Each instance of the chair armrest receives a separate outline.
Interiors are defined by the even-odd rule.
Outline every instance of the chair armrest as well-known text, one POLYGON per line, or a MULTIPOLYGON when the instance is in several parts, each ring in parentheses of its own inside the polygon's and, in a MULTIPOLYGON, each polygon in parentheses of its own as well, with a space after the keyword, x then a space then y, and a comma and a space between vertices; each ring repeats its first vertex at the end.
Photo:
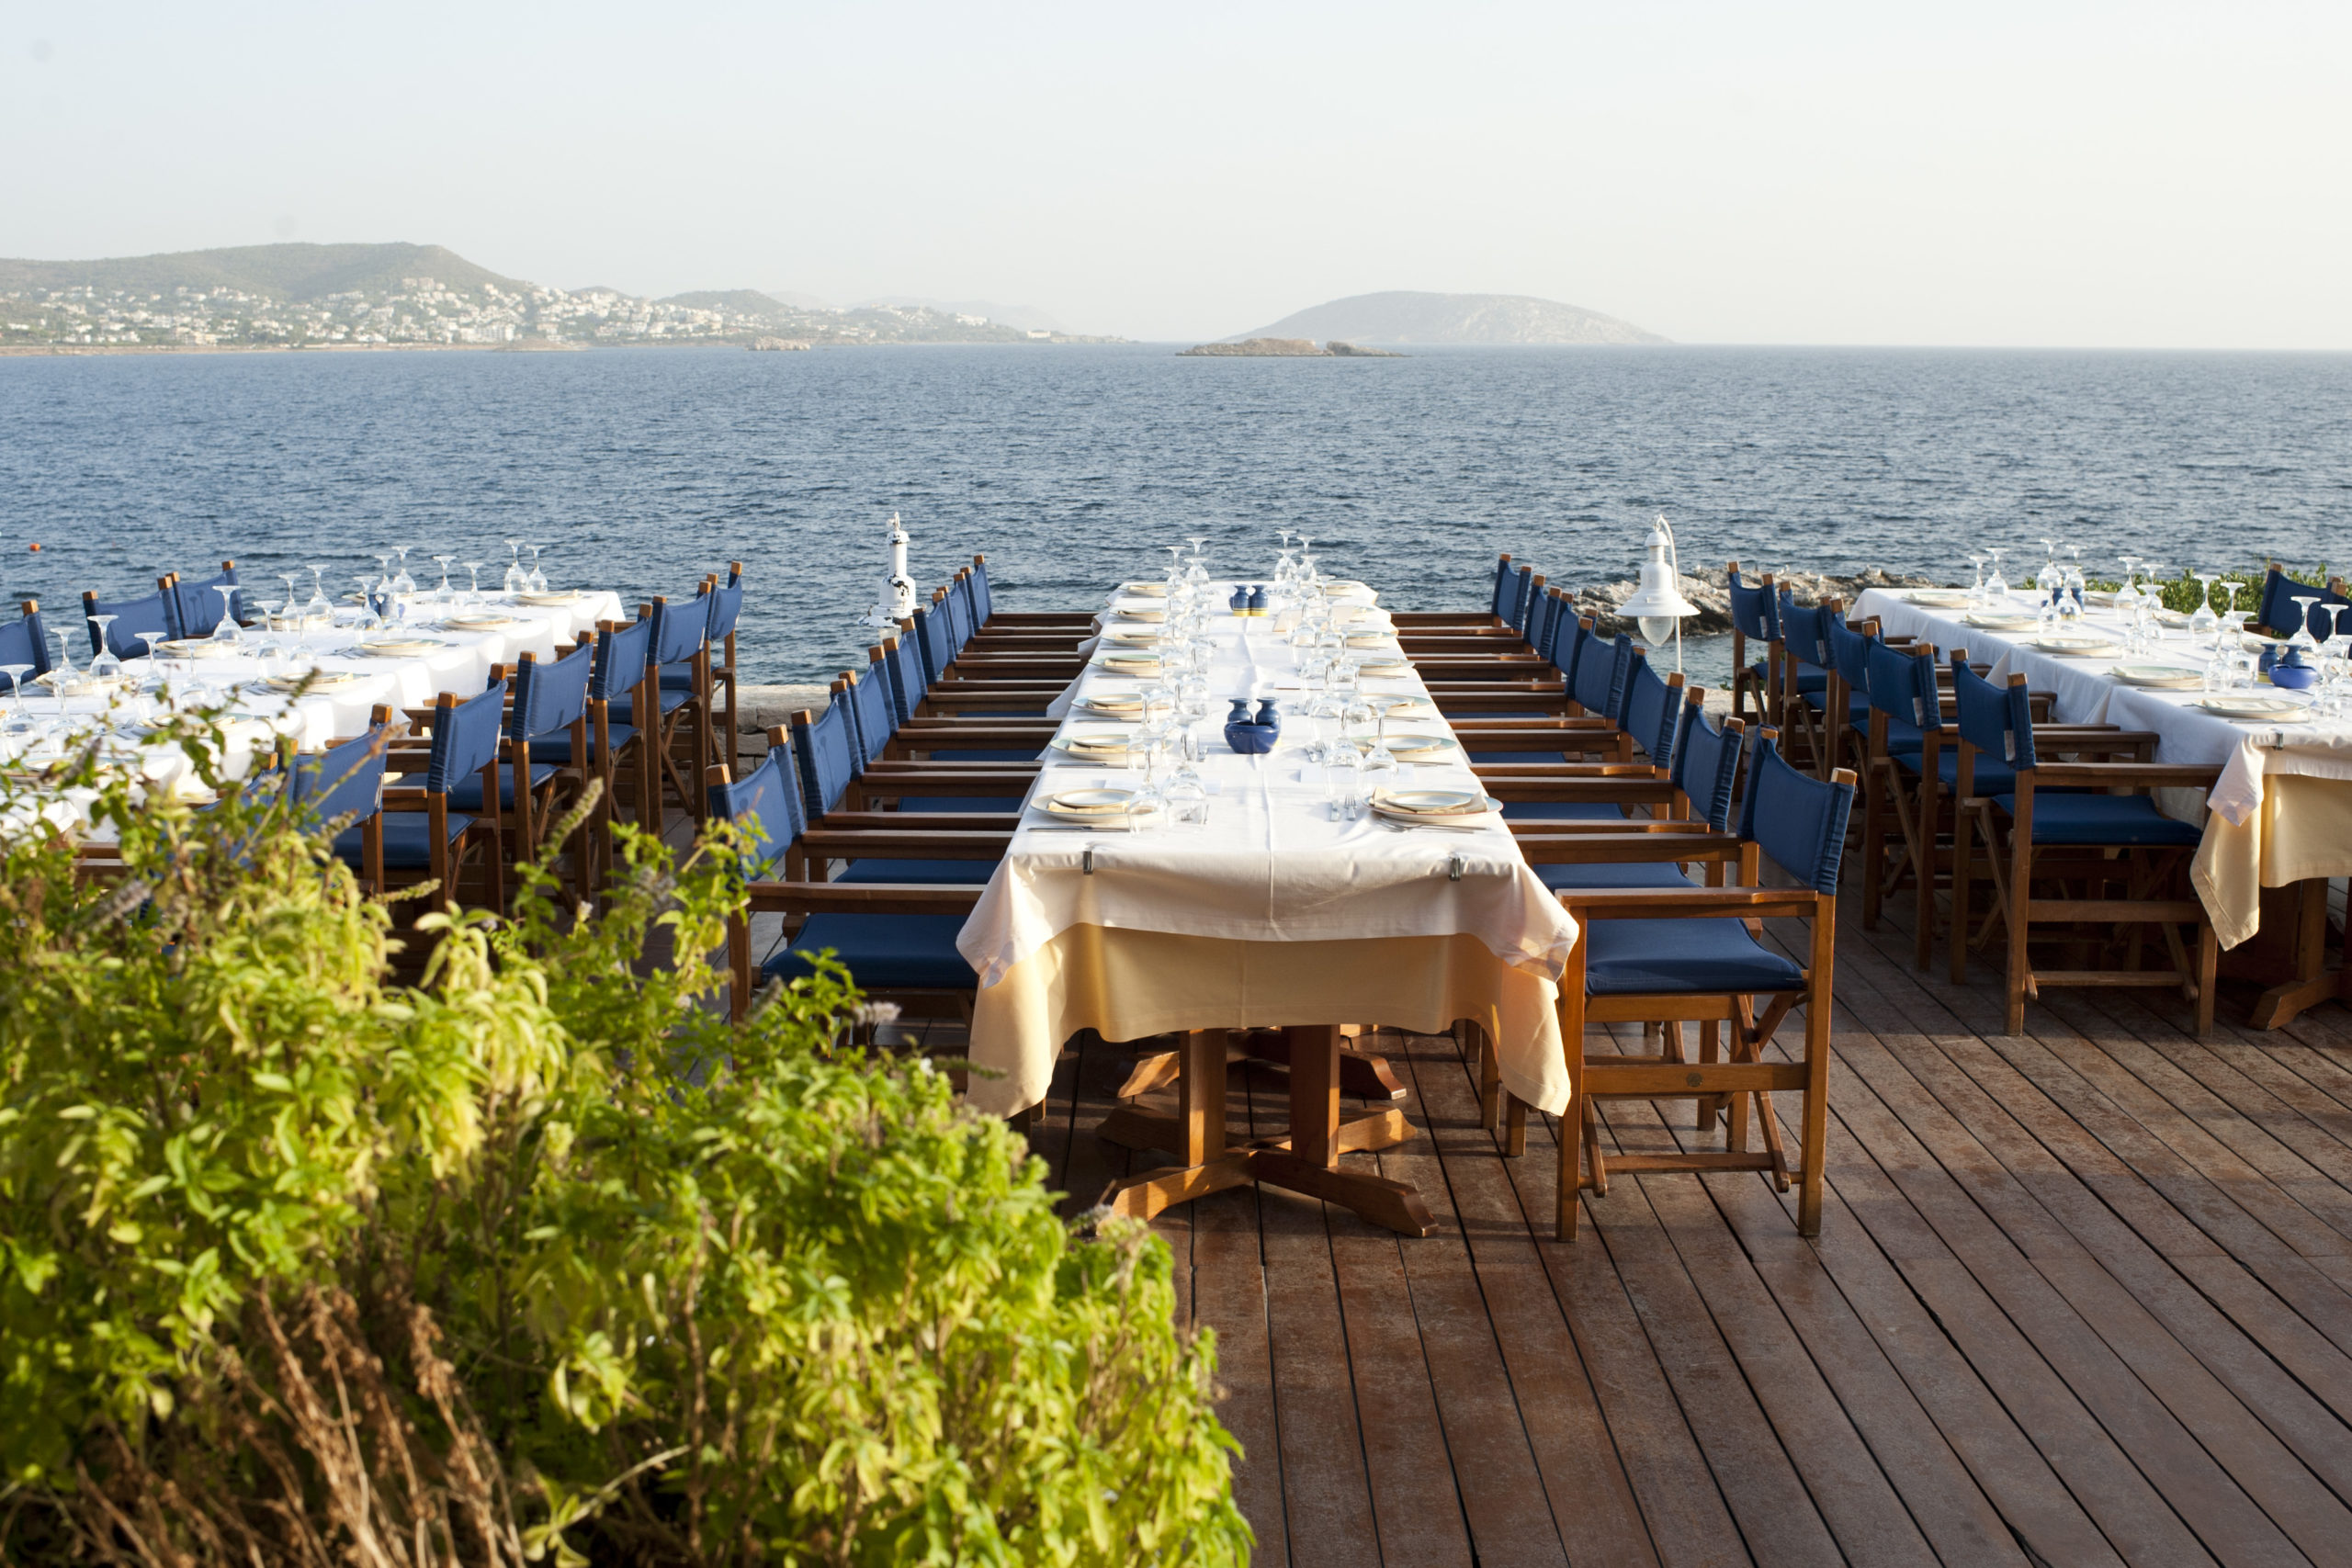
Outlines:
POLYGON ((1809 917, 1816 912, 1821 897, 1811 888, 1692 888, 1686 890, 1562 890, 1558 897, 1571 914, 1590 919, 1655 919, 1739 917, 1809 917))
POLYGON ((1627 834, 1673 835, 1701 835, 1715 831, 1705 823, 1695 819, 1625 818, 1608 821, 1583 821, 1506 820, 1504 826, 1521 839, 1627 834))
POLYGON ((1677 790, 1670 781, 1657 775, 1622 777, 1494 778, 1482 772, 1476 776, 1491 796, 1509 802, 1553 803, 1585 802, 1602 804, 1672 804, 1677 790))
POLYGON ((855 885, 797 882, 752 882, 746 886, 752 909, 814 914, 831 913, 863 913, 922 915, 968 914, 983 891, 980 887, 930 885, 859 884, 855 885))
POLYGON ((839 810, 828 813, 813 826, 812 830, 865 831, 989 830, 1010 832, 1020 820, 1020 811, 951 813, 839 810), (910 823, 921 823, 921 828, 909 828, 910 823))
POLYGON ((820 828, 807 830, 799 840, 800 847, 818 859, 925 858, 993 860, 1001 857, 1012 834, 1009 828, 991 830, 942 829, 926 828, 918 829, 838 829, 820 828))
POLYGON ((1525 835, 1517 840, 1521 854, 1531 863, 1654 863, 1704 860, 1736 860, 1745 843, 1736 834, 1704 831, 1666 835, 1637 832, 1552 837, 1525 835))
POLYGON ((2127 784, 2149 787, 2209 787, 2217 784, 2223 770, 2220 764, 2181 764, 2142 762, 2055 763, 2042 763, 2031 771, 2037 788, 2054 785, 2109 785, 2127 784))

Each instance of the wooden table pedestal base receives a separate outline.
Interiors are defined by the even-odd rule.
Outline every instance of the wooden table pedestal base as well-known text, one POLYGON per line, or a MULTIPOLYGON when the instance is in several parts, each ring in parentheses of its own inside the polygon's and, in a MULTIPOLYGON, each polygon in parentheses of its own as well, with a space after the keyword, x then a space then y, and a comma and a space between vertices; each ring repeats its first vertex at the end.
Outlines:
POLYGON ((1381 1178, 1338 1168, 1340 1153, 1391 1147, 1413 1134, 1401 1111, 1393 1108, 1342 1113, 1340 1032, 1339 1026, 1303 1026, 1284 1030, 1290 1070, 1291 1127, 1287 1134, 1228 1146, 1225 1123, 1227 1068, 1227 1031, 1193 1031, 1182 1037, 1178 1110, 1171 1114, 1125 1104, 1105 1117, 1097 1134, 1128 1147, 1164 1149, 1179 1156, 1179 1165, 1113 1182, 1101 1201, 1115 1213, 1147 1220, 1172 1205, 1254 1181, 1282 1187, 1339 1204, 1374 1224, 1413 1236, 1433 1234, 1434 1219, 1410 1186, 1381 1178))

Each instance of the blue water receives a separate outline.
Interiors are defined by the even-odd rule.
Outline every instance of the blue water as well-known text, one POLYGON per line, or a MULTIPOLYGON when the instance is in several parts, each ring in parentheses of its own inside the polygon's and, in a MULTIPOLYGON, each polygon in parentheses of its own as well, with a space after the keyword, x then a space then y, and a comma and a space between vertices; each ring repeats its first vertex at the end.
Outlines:
POLYGON ((821 679, 865 644, 854 617, 875 597, 885 519, 903 513, 925 588, 983 550, 1005 607, 1077 607, 1113 580, 1165 565, 1158 546, 1201 532, 1223 570, 1264 572, 1279 526, 1309 532, 1329 569, 1374 581, 1398 608, 1472 607, 1500 548, 1567 583, 1629 576, 1648 515, 1673 515, 1688 562, 1964 574, 1968 548, 2060 536, 2104 565, 2124 549, 2199 567, 2278 558, 2341 565, 2352 504, 2352 355, 1690 348, 1429 350, 1390 360, 1178 359, 1167 345, 881 348, 778 354, 683 348, 581 352, 0 358, 0 592, 59 605, 145 590, 159 573, 236 558, 247 579, 320 560, 345 589, 379 549, 407 543, 421 577, 436 552, 504 564, 508 536, 543 543, 551 581, 685 595, 705 572, 746 563, 745 656, 754 680, 821 679))

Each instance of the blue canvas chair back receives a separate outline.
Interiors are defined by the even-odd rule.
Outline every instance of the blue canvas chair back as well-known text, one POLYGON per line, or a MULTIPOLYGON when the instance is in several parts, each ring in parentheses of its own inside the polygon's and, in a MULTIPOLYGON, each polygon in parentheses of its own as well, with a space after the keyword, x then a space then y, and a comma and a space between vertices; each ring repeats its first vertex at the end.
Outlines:
POLYGON ((791 842, 806 829, 798 790, 791 772, 791 751, 781 746, 772 748, 766 758, 741 781, 708 785, 709 808, 713 817, 734 823, 741 832, 741 868, 747 879, 757 880, 771 876, 791 842))
POLYGON ((847 701, 834 701, 809 726, 795 726, 793 751, 799 771, 802 803, 809 820, 820 818, 839 803, 858 772, 854 738, 847 701))
MULTIPOLYGON (((644 680, 650 652, 656 639, 662 612, 658 606, 653 619, 637 621, 599 634, 589 694, 608 703, 628 697, 644 680)), ((673 620, 687 619, 683 614, 673 620)))
POLYGON ((892 639, 885 646, 884 658, 894 711, 899 724, 903 725, 913 717, 928 689, 922 660, 914 646, 914 637, 909 636, 892 639))
POLYGON ((1530 602, 1533 594, 1533 573, 1532 566, 1522 566, 1516 571, 1506 618, 1512 628, 1524 634, 1530 611, 1530 602))
POLYGON ((48 672, 52 666, 42 613, 32 609, 13 623, 0 624, 0 666, 24 664, 32 667, 20 679, 48 672))
POLYGON ((700 653, 709 625, 708 608, 698 598, 682 603, 655 603, 650 623, 651 628, 650 662, 662 667, 685 665, 700 653))
POLYGON ((1723 831, 1729 827, 1746 731, 1715 725, 1702 711, 1693 708, 1684 727, 1676 759, 1677 783, 1690 799, 1696 813, 1714 830, 1723 831))
POLYGON ((1799 607, 1784 596, 1779 607, 1779 614, 1789 650, 1798 660, 1824 670, 1827 669, 1833 656, 1829 645, 1829 627, 1838 617, 1825 606, 1799 607))
POLYGON ((1635 658, 1635 649, 1631 636, 1621 632, 1613 640, 1606 665, 1611 676, 1601 713, 1623 728, 1623 705, 1635 658))
MULTIPOLYGON (((1611 646, 1595 634, 1587 634, 1576 655, 1571 674, 1571 692, 1576 701, 1589 714, 1598 716, 1609 716, 1617 682, 1616 658, 1611 646)), ((1631 641, 1620 638, 1629 650, 1631 641)))
POLYGON ((1594 640, 1587 631, 1581 619, 1568 610, 1562 615, 1562 626, 1555 637, 1552 662, 1566 681, 1572 694, 1578 662, 1586 647, 1594 640))
POLYGON ((1778 636, 1778 608, 1773 592, 1765 587, 1743 583, 1739 572, 1729 573, 1728 585, 1732 618, 1744 637, 1769 642, 1778 636))
POLYGON ((993 615, 992 598, 984 557, 976 555, 971 569, 970 583, 977 625, 985 626, 993 615))
POLYGON ((388 729, 379 727, 354 739, 315 754, 297 758, 288 779, 288 800, 302 819, 312 825, 343 818, 370 816, 379 809, 388 759, 388 729))
POLYGON ((1769 734, 1758 739, 1742 806, 1741 834, 1792 878, 1827 897, 1836 894, 1847 824, 1855 790, 1849 784, 1818 780, 1793 768, 1780 756, 1776 742, 1769 734))
POLYGON ((110 603, 85 596, 84 611, 93 657, 100 651, 100 629, 86 617, 111 615, 116 617, 105 631, 105 649, 119 658, 130 658, 151 650, 153 643, 172 636, 164 593, 159 592, 144 596, 110 603))
POLYGON ((1869 651, 1880 640, 1875 635, 1851 627, 1841 617, 1827 616, 1829 646, 1839 677, 1858 694, 1866 689, 1869 673, 1869 651))
POLYGON ((430 792, 445 795, 465 781, 479 779, 482 770, 497 759, 504 716, 503 705, 509 683, 503 680, 492 682, 483 692, 436 715, 424 787, 430 792))
POLYGON ((509 716, 508 733, 511 739, 526 740, 565 729, 585 716, 595 652, 594 643, 576 648, 571 653, 552 661, 526 661, 519 665, 515 679, 515 697, 509 716))
POLYGON ((976 632, 985 620, 980 609, 971 573, 963 571, 950 584, 951 595, 961 599, 961 615, 968 630, 976 632))
POLYGON ((961 598, 952 590, 937 604, 945 613, 944 617, 949 637, 951 659, 960 653, 970 639, 971 626, 961 598))
POLYGON ((2007 686, 1979 676, 1957 655, 1952 660, 1956 727, 1963 741, 2019 772, 2036 766, 2028 693, 2025 685, 2007 686))
POLYGON ((2312 636, 2324 639, 2333 630, 2334 612, 2352 603, 2343 595, 2291 578, 2274 566, 2266 574, 2256 619, 2260 624, 2286 636, 2294 633, 2299 614, 2306 615, 2312 636), (2301 608, 2293 601, 2300 596, 2316 597, 2320 603, 2301 608))
POLYGON ((1646 659, 1635 659, 1628 676, 1620 727, 1641 745, 1655 767, 1672 768, 1675 738, 1681 720, 1679 691, 1668 685, 1646 659))
POLYGON ((1867 694, 1871 706, 1887 715, 1892 723, 1927 730, 1942 728, 1940 699, 1937 690, 1937 666, 1934 660, 1891 648, 1874 639, 1867 649, 1867 694))
POLYGON ((1508 618, 1510 607, 1510 597, 1515 589, 1515 581, 1510 563, 1510 557, 1506 554, 1498 557, 1494 574, 1490 607, 1491 614, 1499 620, 1508 618))
POLYGON ((939 682, 955 653, 949 642, 946 618, 933 606, 917 606, 914 613, 915 637, 927 684, 939 682))
MULTIPOLYGON (((175 581, 165 594, 168 629, 177 637, 187 638, 209 636, 220 625, 224 602, 217 588, 236 586, 238 579, 233 568, 201 582, 175 581)), ((244 607, 241 592, 229 595, 230 609, 242 620, 244 607)))
POLYGON ((743 591, 738 581, 713 590, 706 596, 708 620, 706 637, 714 644, 721 642, 735 630, 741 608, 743 591))
POLYGON ((881 753, 896 731, 895 715, 889 694, 887 671, 879 660, 875 660, 865 672, 853 676, 851 684, 842 700, 849 709, 858 772, 863 773, 881 753))
POLYGON ((1547 592, 1539 596, 1529 619, 1525 642, 1530 650, 1548 660, 1551 648, 1555 637, 1561 600, 1547 592))

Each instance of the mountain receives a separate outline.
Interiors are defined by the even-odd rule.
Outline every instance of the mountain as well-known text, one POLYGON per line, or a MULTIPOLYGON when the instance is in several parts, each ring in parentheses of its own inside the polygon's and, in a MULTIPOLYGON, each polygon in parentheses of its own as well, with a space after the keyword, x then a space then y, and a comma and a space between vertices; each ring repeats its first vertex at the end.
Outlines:
POLYGON ((1340 299, 1299 311, 1275 322, 1227 339, 1231 342, 1258 337, 1438 344, 1658 344, 1669 341, 1617 319, 1567 304, 1527 296, 1392 291, 1340 299))
POLYGON ((806 307, 797 307, 761 291, 748 289, 691 291, 668 297, 659 302, 699 310, 717 310, 729 315, 782 323, 808 313, 806 307))
POLYGON ((831 301, 804 292, 786 289, 769 289, 763 291, 768 298, 794 310, 805 311, 820 311, 838 309, 831 301))
POLYGON ((51 261, 0 259, 0 293, 87 287, 103 292, 163 293, 183 286, 198 290, 224 288, 281 299, 308 300, 345 292, 387 293, 400 291, 407 279, 428 277, 454 291, 471 294, 486 284, 518 292, 528 286, 476 265, 443 246, 402 243, 331 244, 291 243, 96 260, 51 261))
POLYGON ((1041 331, 1065 334, 1068 331, 1057 320, 1035 307, 1015 305, 1009 306, 983 299, 951 300, 894 294, 861 301, 855 308, 894 307, 925 309, 950 316, 960 315, 980 316, 989 321, 1024 331, 1041 331))

